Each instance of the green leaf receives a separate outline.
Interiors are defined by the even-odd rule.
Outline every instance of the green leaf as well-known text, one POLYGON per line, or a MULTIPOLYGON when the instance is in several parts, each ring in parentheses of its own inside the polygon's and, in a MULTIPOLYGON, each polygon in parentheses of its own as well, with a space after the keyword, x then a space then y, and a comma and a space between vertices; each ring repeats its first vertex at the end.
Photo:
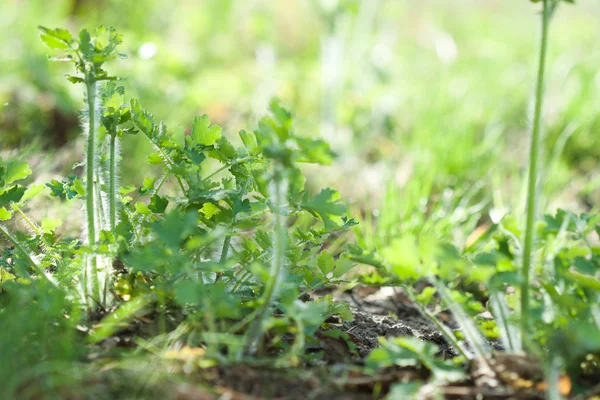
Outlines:
POLYGON ((135 204, 135 208, 138 213, 145 215, 150 215, 152 212, 146 204, 142 202, 138 202, 135 204))
POLYGON ((183 126, 179 126, 174 129, 174 130, 171 138, 175 147, 176 148, 180 150, 184 149, 185 143, 185 129, 183 126))
MULTIPOLYGON (((73 189, 76 194, 81 196, 85 195, 85 188, 83 182, 80 178, 79 179, 78 177, 73 180, 73 189)), ((71 198, 68 196, 67 194, 67 198, 71 198)))
POLYGON ((5 221, 11 219, 12 215, 13 214, 4 207, 1 207, 0 210, 0 219, 1 221, 5 221))
POLYGON ((296 141, 301 151, 297 159, 298 162, 316 163, 330 166, 336 154, 331 151, 328 143, 322 140, 316 140, 300 138, 296 137, 296 141))
POLYGON ((24 179, 29 176, 33 172, 29 166, 26 162, 16 161, 12 161, 7 163, 5 167, 6 169, 4 178, 5 182, 5 185, 8 185, 15 181, 19 180, 24 179))
POLYGON ((142 193, 146 193, 154 190, 154 186, 157 178, 145 177, 143 181, 143 184, 139 191, 142 193))
POLYGON ((207 219, 211 219, 214 215, 218 214, 220 210, 218 207, 211 203, 205 203, 202 207, 200 211, 204 214, 207 219))
POLYGON ((163 157, 158 153, 151 153, 147 158, 147 160, 150 164, 155 165, 159 165, 163 163, 163 157))
POLYGON ((416 400, 419 392, 424 383, 417 381, 413 382, 405 383, 397 383, 393 384, 391 388, 387 397, 387 400, 416 400))
POLYGON ((221 134, 222 128, 216 125, 210 126, 210 120, 207 115, 203 115, 194 119, 191 138, 194 144, 201 144, 207 146, 213 145, 221 138, 221 134))
POLYGON ((420 272, 419 267, 420 265, 419 250, 416 239, 413 235, 407 235, 393 240, 388 247, 384 248, 381 252, 382 255, 390 265, 393 273, 399 278, 403 280, 408 279, 416 279, 420 277, 420 272))
POLYGON ((241 138, 244 145, 250 154, 256 154, 258 151, 258 143, 256 137, 253 133, 249 133, 244 130, 243 130, 239 132, 240 139, 241 138))
POLYGON ((42 229, 46 232, 53 232, 58 226, 63 225, 61 221, 57 219, 47 217, 43 219, 42 224, 42 229))
POLYGON ((328 231, 334 230, 341 225, 342 221, 341 216, 345 214, 346 210, 346 206, 338 201, 340 196, 338 192, 330 188, 328 188, 321 191, 314 199, 310 200, 307 199, 308 195, 306 195, 301 204, 301 208, 322 219, 324 223, 325 227, 328 231))
POLYGON ((197 220, 195 212, 189 212, 185 214, 175 211, 169 213, 164 220, 153 223, 153 230, 157 235, 158 238, 169 247, 174 248, 178 248, 183 240, 195 229, 197 220))
POLYGON ((68 49, 71 47, 69 45, 73 40, 71 33, 67 30, 59 28, 55 29, 50 29, 40 26, 39 25, 40 36, 41 40, 51 49, 68 49))
POLYGON ((11 203, 15 203, 19 202, 22 198, 26 190, 23 186, 15 185, 10 189, 1 194, 0 195, 0 207, 6 206, 11 203))
POLYGON ((199 304, 202 300, 202 294, 199 288, 200 284, 198 283, 187 280, 176 282, 174 286, 175 294, 175 298, 179 304, 184 306, 189 304, 194 305, 199 304))
POLYGON ((333 271, 335 264, 332 254, 326 250, 324 250, 318 255, 317 262, 317 266, 324 276, 326 276, 333 271))
POLYGON ((576 272, 564 271, 565 276, 571 279, 581 286, 590 289, 600 292, 600 281, 596 277, 582 274, 576 272))
POLYGON ((333 277, 336 278, 340 278, 345 274, 351 269, 354 267, 354 263, 350 259, 341 257, 337 260, 335 268, 333 272, 333 277))
POLYGON ((416 300, 423 305, 427 305, 434 299, 434 295, 438 292, 437 291, 435 287, 434 287, 429 286, 424 288, 420 294, 416 296, 416 300))
POLYGON ((123 186, 119 189, 119 193, 122 195, 126 195, 134 191, 135 191, 136 187, 133 185, 129 185, 127 186, 123 186))
POLYGON ((23 196, 21 200, 21 201, 25 201, 29 199, 33 198, 39 195, 43 190, 45 186, 43 184, 39 184, 37 185, 32 185, 28 187, 23 196))
POLYGON ((86 58, 90 58, 94 55, 94 50, 93 46, 91 42, 91 37, 88 30, 84 29, 79 32, 79 49, 83 54, 86 58))
POLYGON ((148 207, 152 212, 161 214, 164 213, 168 205, 169 201, 169 200, 163 197, 157 195, 153 195, 150 200, 148 207))
POLYGON ((2 282, 11 281, 16 279, 16 276, 9 272, 4 269, 5 268, 0 267, 0 283, 2 282))
POLYGON ((82 78, 77 76, 67 75, 66 76, 67 81, 68 81, 74 84, 79 83, 83 83, 86 81, 82 78))

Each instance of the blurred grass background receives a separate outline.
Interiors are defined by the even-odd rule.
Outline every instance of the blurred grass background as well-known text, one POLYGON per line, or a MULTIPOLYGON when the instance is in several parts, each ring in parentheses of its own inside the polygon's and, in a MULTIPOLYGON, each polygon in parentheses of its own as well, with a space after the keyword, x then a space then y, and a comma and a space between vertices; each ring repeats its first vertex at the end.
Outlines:
MULTIPOLYGON (((48 52, 38 39, 36 25, 75 29, 113 24, 124 36, 123 50, 129 57, 108 66, 113 73, 124 77, 129 96, 140 98, 143 104, 170 127, 191 125, 193 116, 206 113, 233 139, 240 128, 250 128, 266 110, 270 98, 277 97, 295 113, 297 132, 330 140, 339 155, 338 163, 329 169, 307 170, 315 187, 334 184, 362 216, 401 215, 404 222, 416 214, 427 220, 438 209, 446 217, 458 210, 492 211, 522 213, 528 144, 530 96, 533 91, 539 30, 538 6, 527 1, 475 0, 442 1, 356 0, 141 0, 134 2, 119 0, 4 0, 0 6, 0 155, 25 158, 37 166, 36 172, 57 176, 72 174, 71 166, 81 158, 82 144, 76 115, 82 103, 82 88, 64 81, 68 68, 47 61, 48 52)), ((597 202, 600 107, 600 41, 600 5, 594 0, 580 0, 576 6, 562 6, 553 26, 547 89, 544 207, 594 208, 597 202)), ((147 146, 139 136, 125 140, 123 184, 139 183, 146 171, 147 146)), ((390 226, 402 221, 392 218, 390 226)))

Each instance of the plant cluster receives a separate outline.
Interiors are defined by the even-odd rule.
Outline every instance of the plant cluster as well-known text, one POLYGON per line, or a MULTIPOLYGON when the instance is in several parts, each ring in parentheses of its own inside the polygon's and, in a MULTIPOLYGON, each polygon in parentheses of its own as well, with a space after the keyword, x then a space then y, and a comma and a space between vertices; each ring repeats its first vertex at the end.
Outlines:
MULTIPOLYGON (((85 139, 84 174, 35 185, 22 184, 33 172, 26 162, 0 159, 0 234, 9 245, 0 253, 0 323, 15 340, 0 342, 0 352, 9 356, 13 367, 0 366, 0 372, 8 381, 1 395, 35 397, 43 390, 60 394, 61 386, 78 381, 96 350, 131 332, 136 339, 136 350, 181 363, 186 374, 195 367, 247 364, 282 367, 324 364, 308 350, 315 342, 327 337, 353 356, 357 350, 348 333, 328 328, 331 318, 349 322, 354 316, 347 304, 334 301, 332 295, 310 298, 321 289, 342 284, 355 262, 373 268, 358 277, 363 284, 390 287, 403 292, 446 339, 450 361, 439 358, 440 346, 416 337, 379 337, 379 346, 361 361, 355 371, 373 375, 396 368, 413 368, 426 378, 393 385, 389 398, 419 398, 426 382, 437 386, 473 379, 493 387, 499 380, 519 390, 545 390, 554 400, 571 391, 570 385, 586 386, 600 375, 600 334, 600 215, 592 213, 577 214, 563 210, 538 218, 543 120, 544 77, 551 19, 561 0, 542 0, 542 30, 528 172, 526 220, 521 223, 514 215, 493 210, 485 216, 486 204, 478 185, 449 188, 438 196, 431 171, 422 170, 423 181, 413 180, 400 199, 395 182, 388 189, 380 218, 367 217, 358 228, 336 190, 327 187, 314 196, 306 188, 301 163, 329 165, 336 158, 326 142, 296 135, 291 114, 275 100, 254 131, 240 131, 237 139, 229 138, 205 115, 196 117, 190 126, 170 128, 160 122, 135 99, 127 99, 124 87, 104 69, 105 62, 125 57, 117 50, 123 39, 114 29, 102 27, 73 36, 68 30, 40 28, 41 39, 47 46, 62 53, 56 60, 72 63, 78 75, 67 75, 67 80, 84 88, 84 109, 80 112, 85 139), (83 234, 75 237, 60 235, 62 221, 48 216, 38 223, 26 215, 29 200, 46 195, 83 206, 83 234), (141 136, 154 148, 145 160, 158 174, 145 177, 140 185, 120 184, 121 143, 131 135, 141 136), (531 380, 507 372, 509 363, 522 363, 534 370, 531 380), (345 247, 345 232, 354 227, 357 244, 345 247), (24 321, 15 324, 10 318, 21 310, 24 321), (458 240, 455 228, 474 233, 458 240), (18 224, 26 225, 28 233, 17 230, 18 224), (41 376, 41 385, 30 385, 41 376)), ((355 8, 357 2, 318 3, 330 30, 338 13, 355 8)), ((374 395, 382 388, 375 384, 374 395)))
MULTIPOLYGON (((374 266, 374 271, 360 279, 367 284, 395 286, 402 290, 414 301, 421 313, 434 323, 457 352, 459 359, 483 362, 493 375, 501 377, 501 370, 494 368, 496 349, 512 355, 528 354, 541 362, 544 370, 537 379, 547 378, 549 398, 561 398, 565 391, 560 385, 560 373, 566 371, 578 385, 584 386, 600 372, 597 361, 600 350, 600 286, 597 281, 600 268, 600 216, 596 213, 575 213, 561 209, 538 220, 536 204, 540 191, 539 177, 540 173, 539 156, 542 131, 542 106, 547 45, 551 18, 559 1, 543 1, 540 54, 529 168, 529 182, 527 196, 526 224, 522 224, 514 215, 491 211, 489 216, 482 215, 482 204, 477 203, 477 188, 449 195, 448 199, 427 204, 418 196, 411 214, 397 214, 396 218, 381 219, 381 239, 372 239, 378 233, 370 228, 370 222, 357 228, 359 246, 351 246, 350 253, 355 261, 374 266), (459 244, 453 236, 453 227, 457 225, 474 232, 459 244), (453 324, 446 323, 448 311, 452 316, 453 324), (477 222, 484 220, 484 224, 476 228, 477 222)), ((403 365, 415 345, 401 339, 393 343, 384 341, 381 348, 370 357, 380 368, 392 364, 403 365)), ((387 196, 389 206, 382 211, 393 215, 391 208, 398 204, 393 188, 387 196)), ((420 384, 398 387, 398 392, 417 394, 420 384)), ((461 376, 452 376, 443 380, 460 380, 461 376)), ((440 375, 432 364, 433 378, 440 375)))
POLYGON ((101 27, 91 34, 85 29, 76 37, 64 29, 40 28, 42 41, 52 49, 64 52, 57 60, 73 63, 79 75, 66 77, 70 82, 85 86, 85 107, 81 114, 86 138, 85 176, 71 176, 42 185, 23 186, 17 183, 33 173, 25 162, 12 161, 0 163, 0 203, 1 233, 10 244, 0 259, 2 296, 16 296, 29 287, 63 294, 70 307, 56 308, 46 317, 70 329, 84 330, 88 343, 99 343, 118 332, 132 318, 142 315, 153 315, 155 334, 169 334, 167 341, 172 346, 175 334, 178 346, 203 347, 208 358, 218 362, 239 362, 277 353, 278 365, 297 365, 312 335, 331 315, 353 318, 346 305, 334 302, 329 295, 309 302, 305 297, 315 290, 340 282, 353 265, 338 246, 329 246, 335 238, 343 241, 343 232, 354 225, 336 191, 328 187, 313 196, 305 188, 306 179, 298 166, 302 163, 330 164, 335 155, 325 142, 295 135, 291 114, 276 102, 271 103, 271 115, 261 119, 256 130, 238 132, 242 146, 236 148, 206 114, 195 118, 191 127, 168 128, 135 100, 126 101, 124 88, 102 68, 106 61, 123 56, 116 50, 122 39, 112 28, 101 27), (28 218, 22 210, 29 199, 47 194, 74 203, 84 202, 84 233, 80 238, 62 237, 55 232, 61 221, 46 217, 40 225, 28 218), (146 161, 162 171, 157 177, 147 176, 141 185, 122 187, 119 182, 119 142, 132 134, 143 135, 155 148, 146 161), (9 224, 20 218, 30 229, 28 235, 14 230, 9 224))

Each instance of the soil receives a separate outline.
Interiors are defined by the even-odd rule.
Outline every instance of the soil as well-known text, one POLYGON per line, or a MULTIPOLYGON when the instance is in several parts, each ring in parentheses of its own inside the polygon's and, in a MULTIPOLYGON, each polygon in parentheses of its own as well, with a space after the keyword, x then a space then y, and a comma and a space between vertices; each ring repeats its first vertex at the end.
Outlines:
MULTIPOLYGON (((327 330, 337 330, 348 335, 349 343, 345 340, 328 334, 326 330, 320 330, 315 335, 316 342, 308 347, 309 353, 320 353, 318 361, 299 365, 294 368, 276 368, 255 364, 201 368, 187 374, 184 380, 195 384, 172 382, 163 388, 169 396, 179 400, 198 399, 228 399, 232 400, 269 399, 324 399, 376 399, 385 397, 395 383, 426 382, 430 374, 425 368, 405 367, 388 368, 375 374, 364 374, 364 359, 378 344, 378 337, 415 336, 434 343, 440 348, 439 356, 447 359, 456 355, 456 351, 445 340, 438 328, 424 316, 406 297, 390 288, 375 289, 368 287, 358 287, 339 296, 336 300, 348 302, 355 320, 346 322, 334 318, 327 322, 327 330)), ((469 369, 469 377, 462 382, 444 386, 424 385, 419 392, 417 399, 545 399, 545 383, 540 379, 543 375, 539 362, 527 356, 499 352, 489 360, 473 360, 469 369)), ((134 338, 130 331, 120 333, 116 346, 132 346, 134 338)), ((571 383, 567 377, 561 377, 560 386, 566 396, 571 390, 571 383)), ((456 328, 455 324, 450 315, 440 315, 441 319, 451 328, 456 328)))

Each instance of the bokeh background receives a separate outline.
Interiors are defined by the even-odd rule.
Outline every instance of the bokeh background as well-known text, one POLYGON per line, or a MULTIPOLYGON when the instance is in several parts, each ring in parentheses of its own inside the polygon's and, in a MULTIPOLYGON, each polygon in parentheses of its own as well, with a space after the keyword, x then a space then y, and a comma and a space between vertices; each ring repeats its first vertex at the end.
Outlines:
MULTIPOLYGON (((140 98, 142 104, 170 127, 189 127, 194 115, 207 114, 235 141, 238 129, 252 129, 273 96, 294 112, 296 132, 329 140, 340 157, 332 167, 307 170, 314 188, 332 185, 339 189, 363 224, 361 240, 373 241, 412 227, 432 229, 466 241, 464 224, 475 226, 510 212, 518 216, 523 212, 531 100, 536 72, 540 6, 525 0, 147 0, 1 0, 0 9, 0 156, 26 159, 34 165, 36 180, 73 174, 72 167, 81 157, 83 145, 77 114, 83 103, 82 88, 64 81, 69 66, 47 61, 48 51, 38 39, 37 25, 75 30, 113 24, 124 36, 123 50, 129 58, 110 63, 109 71, 124 78, 128 96, 140 98)), ((598 202, 600 143, 600 3, 596 0, 579 0, 576 6, 561 6, 552 28, 547 87, 542 208, 547 211, 560 206, 580 210, 595 208, 598 202)), ((126 139, 123 152, 123 184, 138 183, 147 171, 145 160, 148 148, 140 136, 126 139)))

